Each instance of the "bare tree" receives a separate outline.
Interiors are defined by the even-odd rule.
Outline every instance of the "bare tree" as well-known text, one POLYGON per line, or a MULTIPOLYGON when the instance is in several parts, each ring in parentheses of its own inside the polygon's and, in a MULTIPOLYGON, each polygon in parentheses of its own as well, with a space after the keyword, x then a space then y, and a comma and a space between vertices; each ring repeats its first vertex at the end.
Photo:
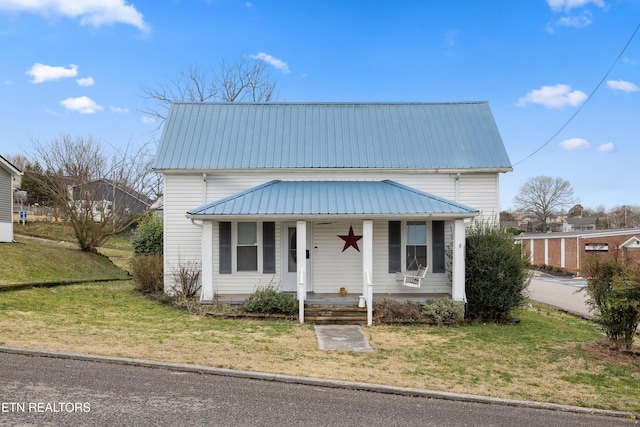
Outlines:
POLYGON ((144 149, 108 152, 90 137, 86 138, 78 137, 74 139, 66 134, 46 145, 35 141, 34 146, 45 171, 34 176, 40 189, 60 215, 70 221, 80 247, 84 251, 94 252, 112 236, 123 231, 136 222, 149 204, 149 185, 154 176, 151 167, 151 155, 144 149))
POLYGON ((542 223, 542 231, 547 232, 548 221, 553 215, 557 215, 563 208, 574 203, 573 190, 568 180, 559 177, 553 178, 546 176, 538 176, 528 180, 521 188, 518 194, 514 199, 515 208, 523 215, 528 215, 533 216, 542 223))
POLYGON ((617 228, 635 228, 640 226, 640 206, 625 205, 617 206, 611 209, 608 214, 608 217, 613 226, 617 228))
POLYGON ((8 155, 2 156, 18 169, 21 171, 24 171, 26 166, 28 163, 28 159, 25 155, 21 154, 17 154, 13 155, 8 155))
POLYGON ((272 80, 268 73, 268 64, 262 60, 249 57, 242 57, 234 61, 222 60, 217 71, 212 68, 206 68, 199 65, 190 66, 175 78, 152 87, 146 86, 141 89, 141 96, 148 104, 138 109, 143 113, 158 119, 160 124, 165 121, 171 102, 267 102, 272 101, 275 95, 276 82, 272 80))

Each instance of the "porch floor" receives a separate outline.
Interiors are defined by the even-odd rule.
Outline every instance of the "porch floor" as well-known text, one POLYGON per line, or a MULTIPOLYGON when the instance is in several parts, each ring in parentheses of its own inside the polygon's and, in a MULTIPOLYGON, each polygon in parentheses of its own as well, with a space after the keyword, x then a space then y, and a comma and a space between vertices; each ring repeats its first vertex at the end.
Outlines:
MULTIPOLYGON (((316 294, 311 292, 306 295, 305 306, 357 306, 359 302, 359 295, 355 293, 344 295, 337 293, 328 293, 316 294)), ((373 298, 374 304, 378 301, 385 298, 390 298, 397 301, 409 301, 423 305, 428 301, 452 296, 449 294, 441 293, 396 293, 392 294, 386 293, 374 293, 373 298)), ((217 295, 215 302, 225 304, 236 305, 241 304, 250 295, 246 294, 227 294, 223 295, 217 295)), ((213 304, 215 301, 210 301, 203 300, 202 304, 213 304)))

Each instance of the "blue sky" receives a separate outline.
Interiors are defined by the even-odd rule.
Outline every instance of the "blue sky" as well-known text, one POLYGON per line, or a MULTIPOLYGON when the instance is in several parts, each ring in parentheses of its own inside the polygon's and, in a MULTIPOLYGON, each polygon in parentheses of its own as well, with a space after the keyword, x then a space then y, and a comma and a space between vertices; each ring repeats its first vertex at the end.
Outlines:
POLYGON ((515 171, 501 175, 501 209, 508 209, 521 186, 530 178, 544 174, 569 180, 584 207, 640 205, 635 172, 640 153, 640 33, 631 39, 640 22, 640 0, 431 0, 427 1, 357 0, 251 0, 136 0, 0 0, 0 113, 1 121, 0 154, 32 154, 33 141, 44 143, 62 135, 89 136, 111 146, 141 145, 158 135, 155 122, 138 111, 144 104, 140 88, 164 84, 192 65, 216 68, 223 59, 230 60, 246 55, 261 58, 268 62, 270 75, 278 81, 278 101, 381 101, 416 102, 489 101, 515 171), (575 118, 555 136, 575 113, 575 118))

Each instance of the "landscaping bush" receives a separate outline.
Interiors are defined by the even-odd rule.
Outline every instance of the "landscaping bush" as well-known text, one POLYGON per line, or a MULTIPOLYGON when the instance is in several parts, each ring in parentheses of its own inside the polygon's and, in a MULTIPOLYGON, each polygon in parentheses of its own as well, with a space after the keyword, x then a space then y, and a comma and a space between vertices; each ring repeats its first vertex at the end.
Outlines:
POLYGON ((479 222, 467 230, 465 259, 466 263, 466 293, 468 304, 468 317, 478 319, 496 321, 508 320, 511 310, 523 305, 527 298, 526 289, 530 280, 527 264, 520 252, 520 248, 515 243, 512 235, 502 230, 497 226, 479 222))
POLYGON ((298 302, 293 294, 281 292, 274 283, 258 288, 243 302, 243 310, 249 313, 274 314, 285 314, 289 315, 297 313, 298 309, 298 302))
POLYGON ((436 323, 439 325, 449 325, 457 323, 463 320, 464 316, 464 310, 461 304, 449 298, 442 298, 442 299, 430 301, 426 303, 423 309, 424 316, 426 320, 436 323))
POLYGON ((383 298, 375 303, 374 307, 374 311, 377 321, 384 323, 385 322, 413 322, 421 320, 423 316, 419 305, 410 301, 399 302, 390 298, 383 298))
POLYGON ((139 255, 132 258, 131 265, 132 275, 138 291, 147 294, 153 294, 163 292, 164 284, 163 278, 164 274, 163 267, 163 255, 139 255))
POLYGON ((141 220, 138 225, 133 234, 132 241, 132 247, 135 255, 162 255, 163 251, 163 225, 162 220, 152 213, 147 213, 141 220))
POLYGON ((174 283, 172 287, 173 294, 180 298, 195 298, 199 293, 202 286, 200 279, 202 272, 200 263, 193 261, 185 262, 180 262, 178 266, 173 268, 171 274, 174 283))
POLYGON ((640 271, 636 268, 625 267, 616 256, 603 258, 595 256, 588 259, 585 271, 588 278, 586 290, 590 298, 588 302, 594 314, 594 319, 603 329, 609 341, 617 348, 631 349, 637 328, 640 323, 640 271))

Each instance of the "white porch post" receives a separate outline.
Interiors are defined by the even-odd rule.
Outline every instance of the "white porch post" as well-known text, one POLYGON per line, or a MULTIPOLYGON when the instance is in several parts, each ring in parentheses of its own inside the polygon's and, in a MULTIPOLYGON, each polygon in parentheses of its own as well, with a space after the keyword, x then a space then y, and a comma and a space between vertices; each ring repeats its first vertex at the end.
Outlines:
POLYGON ((214 297, 213 277, 213 221, 203 221, 201 232, 201 250, 202 284, 200 296, 201 301, 213 301, 214 297))
POLYGON ((373 250, 373 229, 372 220, 364 220, 363 223, 362 254, 363 264, 363 290, 362 295, 365 296, 368 316, 367 324, 372 325, 372 303, 373 305, 372 289, 369 289, 369 283, 372 283, 372 278, 373 258, 372 254, 373 250))
POLYGON ((454 227, 452 263, 452 299, 461 302, 466 302, 465 281, 465 227, 463 219, 456 219, 454 227))
POLYGON ((300 323, 304 323, 304 303, 306 296, 307 285, 306 268, 306 246, 307 248, 306 237, 307 234, 306 229, 307 226, 306 221, 297 221, 296 226, 296 244, 297 272, 297 297, 299 305, 299 319, 300 323))

